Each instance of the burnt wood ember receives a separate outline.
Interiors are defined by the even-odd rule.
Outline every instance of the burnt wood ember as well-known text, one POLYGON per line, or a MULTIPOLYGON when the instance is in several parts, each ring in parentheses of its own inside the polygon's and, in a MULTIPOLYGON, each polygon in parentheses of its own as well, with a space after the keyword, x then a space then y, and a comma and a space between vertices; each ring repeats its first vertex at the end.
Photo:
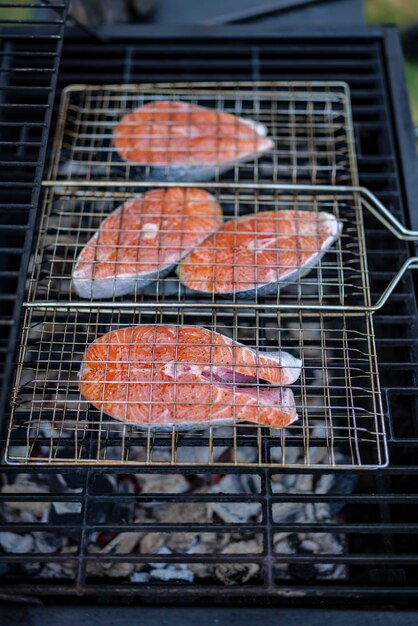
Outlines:
MULTIPOLYGON (((87 512, 87 553, 97 558, 88 563, 88 575, 104 582, 109 578, 126 579, 138 585, 155 581, 204 584, 214 579, 228 586, 260 581, 261 564, 251 562, 251 557, 262 555, 264 540, 258 528, 263 519, 262 502, 248 502, 247 498, 261 498, 262 484, 259 476, 252 474, 197 475, 189 474, 135 474, 129 475, 100 473, 95 478, 91 492, 100 495, 87 512), (128 558, 141 556, 141 563, 106 560, 110 555, 128 558), (234 563, 235 555, 248 557, 248 563, 234 563), (191 555, 194 561, 183 563, 170 561, 181 556, 187 561, 191 555), (221 554, 227 561, 219 563, 213 558, 221 554), (170 501, 158 500, 158 494, 171 497, 170 501), (120 526, 129 526, 129 530, 119 531, 120 526), (172 501, 175 493, 179 501, 172 501)), ((68 483, 78 484, 77 476, 33 474, 22 480, 22 474, 11 484, 4 485, 1 493, 11 499, 3 503, 0 511, 5 528, 37 523, 46 531, 18 532, 6 530, 0 532, 0 546, 5 556, 24 554, 54 555, 58 558, 52 563, 20 563, 19 572, 46 578, 68 578, 75 574, 74 565, 69 564, 66 557, 74 551, 79 541, 77 530, 82 515, 81 502, 76 496, 83 491, 79 487, 69 488, 68 483), (67 499, 48 502, 14 501, 13 496, 24 494, 49 494, 49 500, 54 500, 53 494, 64 494, 67 499)), ((276 575, 284 579, 301 579, 304 565, 280 564, 280 559, 289 555, 302 555, 340 554, 343 550, 344 538, 327 532, 327 525, 335 525, 342 517, 332 516, 330 506, 325 503, 305 503, 273 504, 273 519, 275 523, 296 523, 302 526, 314 522, 324 523, 324 533, 277 533, 273 535, 274 551, 277 556, 276 575)), ((323 478, 305 475, 273 475, 272 493, 306 493, 327 495, 337 483, 338 476, 329 475, 325 486, 323 478)), ((343 566, 320 564, 309 564, 306 570, 319 579, 344 579, 348 573, 343 566)))

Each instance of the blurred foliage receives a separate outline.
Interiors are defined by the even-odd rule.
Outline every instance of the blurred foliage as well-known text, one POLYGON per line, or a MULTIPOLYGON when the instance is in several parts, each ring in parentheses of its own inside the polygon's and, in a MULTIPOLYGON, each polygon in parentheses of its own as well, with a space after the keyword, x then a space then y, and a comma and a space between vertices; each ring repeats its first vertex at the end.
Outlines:
POLYGON ((413 62, 406 61, 405 64, 406 77, 410 96, 410 100, 412 112, 414 122, 418 127, 418 62, 411 63, 413 62))
POLYGON ((418 21, 418 0, 364 0, 366 18, 369 23, 394 23, 398 24, 400 28, 406 27, 418 21))
MULTIPOLYGON (((30 18, 33 9, 27 7, 21 6, 23 7, 0 7, 0 20, 26 20, 30 18)), ((24 2, 27 6, 30 2, 24 2)), ((20 4, 18 1, 16 4, 20 4)))
MULTIPOLYGON (((394 23, 398 25, 400 29, 404 29, 418 23, 418 0, 364 0, 365 13, 368 23, 394 23)), ((414 122, 418 127, 418 62, 407 60, 405 63, 405 70, 414 122)))

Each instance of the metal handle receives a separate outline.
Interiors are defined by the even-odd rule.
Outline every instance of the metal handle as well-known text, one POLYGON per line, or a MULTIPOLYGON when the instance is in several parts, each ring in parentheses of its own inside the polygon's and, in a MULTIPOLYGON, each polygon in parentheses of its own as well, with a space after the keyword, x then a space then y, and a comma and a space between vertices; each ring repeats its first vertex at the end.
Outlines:
POLYGON ((373 311, 380 309, 385 304, 408 269, 418 269, 418 256, 412 257, 406 260, 396 275, 392 279, 375 304, 367 309, 373 311))
MULTIPOLYGON (((394 217, 383 204, 379 201, 377 197, 366 188, 361 187, 360 190, 363 197, 362 201, 366 208, 400 240, 409 241, 418 241, 418 232, 407 228, 394 217)), ((375 304, 371 306, 369 310, 374 311, 378 310, 383 307, 397 286, 408 269, 418 269, 418 256, 407 259, 397 273, 392 279, 375 304)))
POLYGON ((394 217, 390 212, 378 199, 375 195, 366 188, 360 187, 357 189, 368 199, 363 201, 369 211, 395 235, 399 239, 409 241, 418 241, 418 232, 407 228, 394 217))

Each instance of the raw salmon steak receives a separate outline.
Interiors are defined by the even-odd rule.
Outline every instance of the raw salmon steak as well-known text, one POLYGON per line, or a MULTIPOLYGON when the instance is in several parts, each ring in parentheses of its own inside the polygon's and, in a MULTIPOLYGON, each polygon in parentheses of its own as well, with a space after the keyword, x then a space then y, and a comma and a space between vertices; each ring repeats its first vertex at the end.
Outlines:
POLYGON ((273 142, 267 136, 267 130, 265 126, 252 120, 238 117, 232 114, 180 101, 155 101, 147 104, 125 115, 113 130, 113 142, 118 154, 123 161, 142 166, 147 165, 151 166, 151 179, 156 180, 186 181, 209 180, 215 177, 217 172, 222 173, 238 163, 252 160, 273 148, 273 142))
POLYGON ((223 224, 218 231, 209 237, 184 258, 177 271, 180 281, 187 287, 196 291, 214 294, 250 296, 270 291, 278 285, 295 281, 315 266, 341 234, 342 225, 332 214, 324 212, 285 210, 261 212, 233 219, 223 224))
POLYGON ((204 427, 213 424, 230 424, 240 422, 252 422, 260 425, 281 428, 297 420, 297 415, 292 391, 281 386, 294 383, 300 375, 301 361, 286 352, 264 353, 255 351, 221 334, 196 326, 152 325, 140 325, 115 330, 98 338, 86 349, 80 373, 80 390, 82 395, 100 411, 119 420, 156 429, 204 427), (260 381, 266 381, 275 387, 258 386, 260 381))
POLYGON ((97 299, 115 297, 127 294, 144 287, 170 272, 175 266, 190 250, 201 242, 222 224, 222 210, 209 193, 200 189, 171 188, 153 190, 131 199, 120 206, 104 220, 97 231, 80 253, 74 268, 72 277, 74 290, 80 297, 97 299))

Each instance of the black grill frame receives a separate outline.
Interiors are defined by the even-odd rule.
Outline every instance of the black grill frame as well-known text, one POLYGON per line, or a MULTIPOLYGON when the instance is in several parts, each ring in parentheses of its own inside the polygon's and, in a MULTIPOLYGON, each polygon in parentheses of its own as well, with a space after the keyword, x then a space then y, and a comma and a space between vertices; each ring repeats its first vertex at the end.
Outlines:
MULTIPOLYGON (((346 521, 332 528, 348 536, 351 553, 330 558, 350 563, 350 574, 347 582, 319 584, 304 581, 274 582, 273 571, 271 503, 295 498, 304 502, 312 495, 275 497, 269 489, 270 470, 257 470, 262 486, 262 494, 250 495, 245 499, 262 503, 263 523, 257 527, 265 536, 265 552, 249 561, 262 563, 267 573, 263 584, 223 588, 219 586, 137 586, 119 582, 85 584, 86 536, 96 526, 89 521, 89 511, 94 504, 107 498, 133 498, 91 492, 93 483, 106 469, 65 469, 60 473, 72 476, 84 490, 77 496, 61 493, 44 495, 36 500, 76 501, 81 503, 81 513, 75 529, 79 538, 80 553, 77 557, 77 577, 72 583, 20 581, 12 578, 8 584, 0 582, 0 593, 10 597, 16 594, 66 596, 76 593, 87 595, 135 596, 138 601, 179 603, 205 599, 209 603, 232 603, 317 604, 319 598, 326 598, 329 607, 344 598, 352 604, 399 605, 415 599, 418 582, 414 569, 418 560, 418 524, 414 522, 413 511, 418 495, 414 482, 418 471, 416 452, 418 445, 418 397, 416 393, 418 348, 417 339, 417 304, 412 276, 408 275, 385 310, 375 316, 381 378, 387 404, 393 406, 388 424, 391 465, 385 470, 361 476, 355 494, 335 493, 320 498, 344 504, 346 521), (374 552, 368 549, 368 535, 374 552), (410 407, 404 410, 405 397, 410 407)), ((227 79, 287 79, 291 70, 285 59, 286 48, 299 60, 299 71, 318 79, 327 77, 351 82, 360 180, 363 186, 370 187, 406 226, 418 227, 416 157, 402 72, 398 36, 394 28, 367 28, 349 32, 312 32, 258 33, 252 28, 241 27, 213 29, 183 28, 180 33, 168 28, 144 27, 102 29, 114 60, 103 55, 100 62, 100 45, 73 31, 67 32, 58 83, 59 89, 72 82, 156 82, 170 79, 175 71, 178 80, 227 79), (214 77, 210 60, 206 64, 207 76, 201 72, 211 54, 219 60, 222 70, 214 77), (183 62, 169 67, 169 55, 174 51, 183 62), (142 52, 144 61, 139 74, 135 72, 135 62, 142 52), (347 59, 336 72, 336 52, 347 59), (222 74, 233 58, 233 76, 222 74), (96 73, 90 71, 94 50, 97 54, 96 73), (275 63, 269 53, 275 47, 281 51, 275 63), (82 65, 73 70, 75 58, 80 58, 82 65), (203 62, 198 59, 197 48, 203 53, 203 62), (385 163, 388 171, 378 172, 385 163), (323 64, 317 63, 322 54, 323 64)), ((380 230, 369 233, 377 248, 369 247, 371 260, 372 298, 379 294, 380 286, 389 280, 388 273, 379 271, 379 257, 385 254, 393 259, 393 269, 414 250, 412 244, 397 244, 380 230)), ((134 495, 136 500, 178 501, 178 495, 134 495)), ((10 482, 17 473, 30 473, 36 470, 1 467, 2 473, 10 482)), ((13 563, 41 560, 35 555, 8 556, 6 560, 13 563)), ((309 557, 298 555, 289 559, 299 563, 309 563, 309 557)), ((42 473, 52 475, 57 469, 42 468, 42 473)), ((22 525, 20 531, 33 531, 33 525, 22 525)), ((17 323, 21 307, 18 300, 15 306, 17 323)), ((160 473, 159 469, 143 469, 143 473, 160 473)), ((171 531, 185 529, 180 525, 169 525, 171 531)), ((219 555, 211 555, 204 560, 219 561, 219 555)), ((200 526, 199 531, 213 530, 213 526, 200 526)), ((17 295, 23 298, 23 279, 17 295)), ((107 523, 101 530, 114 528, 115 524, 107 523)), ((140 524, 131 524, 130 529, 141 530, 140 524)), ((201 467, 200 474, 216 471, 201 467)), ((125 474, 127 469, 121 468, 111 472, 125 474)), ((0 502, 12 499, 1 494, 0 502)), ((228 495, 225 499, 233 502, 236 496, 228 495)), ((58 557, 42 557, 45 562, 58 557)), ((63 529, 49 526, 51 532, 63 529)), ((32 497, 20 495, 12 500, 32 497)), ((135 560, 150 559, 142 555, 135 560)))
POLYGON ((0 33, 2 40, 0 62, 1 72, 0 93, 1 119, 0 124, 2 152, 0 159, 2 170, 0 181, 0 276, 1 284, 0 301, 1 305, 0 324, 0 416, 7 404, 8 390, 19 326, 19 322, 30 255, 43 174, 45 164, 67 13, 67 0, 55 2, 39 2, 1 3, 0 7, 9 8, 15 11, 11 19, 0 20, 0 33), (32 104, 33 110, 18 118, 23 103, 21 98, 26 98, 26 104, 32 104), (11 205, 7 197, 11 189, 17 195, 16 201, 11 205), (32 17, 25 19, 24 9, 32 9, 34 13, 32 17))

